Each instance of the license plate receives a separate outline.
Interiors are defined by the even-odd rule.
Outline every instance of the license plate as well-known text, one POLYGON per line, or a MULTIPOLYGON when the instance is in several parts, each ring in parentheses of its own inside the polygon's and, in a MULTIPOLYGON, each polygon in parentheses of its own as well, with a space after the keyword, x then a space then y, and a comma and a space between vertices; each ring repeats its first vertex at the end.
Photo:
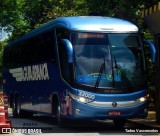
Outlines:
POLYGON ((121 112, 119 111, 109 111, 109 116, 120 116, 121 114, 121 112))

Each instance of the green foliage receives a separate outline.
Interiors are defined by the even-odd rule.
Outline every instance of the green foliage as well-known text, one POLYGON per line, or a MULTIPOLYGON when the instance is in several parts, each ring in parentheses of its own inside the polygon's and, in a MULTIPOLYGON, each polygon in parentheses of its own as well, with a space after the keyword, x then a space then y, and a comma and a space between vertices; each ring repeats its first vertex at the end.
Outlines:
MULTIPOLYGON (((155 66, 151 59, 151 51, 149 46, 148 45, 144 45, 145 57, 146 62, 146 66, 147 80, 148 84, 150 88, 154 88, 152 87, 154 84, 154 80, 155 70, 155 66)), ((143 34, 144 34, 144 39, 146 39, 152 42, 155 42, 153 40, 154 38, 149 29, 146 28, 143 34)))
POLYGON ((34 0, 36 1, 30 0, 3 0, 2 3, 2 5, 7 5, 7 8, 4 7, 6 6, 2 6, 1 10, 4 11, 4 15, 2 11, 0 14, 0 18, 3 18, 0 20, 5 20, 1 22, 0 23, 0 27, 3 26, 1 27, 7 26, 8 30, 10 25, 10 31, 12 32, 12 36, 11 36, 9 41, 11 41, 34 29, 51 20, 57 17, 64 16, 65 16, 86 15, 87 8, 83 5, 85 5, 85 0, 34 0), (6 20, 3 19, 6 18, 6 20))
POLYGON ((52 0, 53 8, 49 11, 48 16, 50 18, 54 18, 64 16, 72 16, 79 15, 83 15, 84 10, 85 12, 85 7, 83 7, 85 0, 75 0, 77 1, 73 0, 54 0, 54 1, 52 0))
MULTIPOLYGON (((6 41, 2 41, 4 42, 0 42, 0 79, 2 79, 2 69, 3 55, 3 50, 5 46, 7 43, 6 41)), ((1 82, 1 81, 0 80, 0 82, 1 82)))
POLYGON ((129 20, 129 21, 136 22, 141 28, 143 23, 139 15, 142 9, 146 7, 148 7, 157 2, 157 0, 148 1, 140 0, 97 0, 99 1, 93 0, 1 0, 0 7, 0 27, 5 27, 6 25, 8 30, 12 31, 12 36, 10 40, 13 40, 19 37, 29 31, 38 27, 54 18, 62 16, 86 15, 95 15, 112 16, 129 20))
POLYGON ((7 23, 7 25, 14 20, 14 12, 10 9, 12 9, 16 6, 13 5, 16 5, 16 1, 12 0, 1 0, 0 7, 0 21, 1 19, 0 24, 1 27, 6 26, 7 23))
POLYGON ((4 27, 5 29, 6 27, 6 32, 8 29, 8 32, 11 28, 11 23, 14 22, 15 22, 16 18, 15 16, 17 15, 15 11, 10 9, 14 9, 16 4, 16 1, 14 0, 1 0, 0 5, 0 28, 4 27))

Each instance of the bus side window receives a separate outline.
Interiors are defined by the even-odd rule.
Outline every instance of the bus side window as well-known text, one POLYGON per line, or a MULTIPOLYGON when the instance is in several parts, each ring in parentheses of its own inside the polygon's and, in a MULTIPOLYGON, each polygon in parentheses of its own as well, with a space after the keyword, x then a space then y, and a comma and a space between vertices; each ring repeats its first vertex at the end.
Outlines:
MULTIPOLYGON (((46 33, 44 34, 42 34, 29 40, 28 45, 27 43, 26 54, 25 56, 27 56, 27 62, 25 63, 30 64, 31 64, 35 63, 49 60, 50 54, 49 52, 52 50, 51 47, 52 46, 50 41, 46 40, 46 33)), ((50 36, 49 34, 48 36, 50 36)))
POLYGON ((59 56, 60 66, 62 77, 68 82, 70 82, 70 75, 69 64, 67 58, 67 53, 65 47, 65 45, 60 41, 63 39, 68 39, 68 35, 69 35, 67 30, 63 28, 57 28, 56 30, 58 49, 59 56))
POLYGON ((65 47, 65 45, 61 42, 58 43, 59 55, 60 65, 61 73, 64 79, 68 82, 70 82, 70 73, 68 60, 67 57, 68 59, 67 54, 65 47))
POLYGON ((11 58, 10 53, 10 48, 12 47, 7 47, 4 49, 3 60, 3 64, 6 68, 10 68, 11 61, 10 58, 11 58))
POLYGON ((48 61, 52 60, 52 62, 55 62, 55 56, 54 58, 55 54, 53 48, 54 44, 53 46, 53 34, 50 32, 46 32, 48 33, 45 33, 41 35, 37 38, 34 40, 33 51, 33 52, 37 53, 35 55, 35 59, 34 61, 36 62, 41 61, 39 62, 44 61, 48 61))
POLYGON ((13 57, 12 63, 13 67, 20 67, 21 66, 20 57, 21 59, 20 55, 21 51, 20 50, 20 44, 16 45, 18 46, 12 46, 12 59, 13 57))
POLYGON ((69 32, 64 28, 57 28, 56 30, 57 40, 58 42, 62 40, 60 39, 69 39, 68 35, 69 37, 69 32))
POLYGON ((53 43, 54 45, 53 39, 54 37, 52 32, 45 32, 47 33, 40 34, 40 35, 27 40, 20 43, 16 45, 7 47, 4 49, 3 62, 4 66, 7 68, 13 68, 20 67, 24 65, 30 65, 36 63, 40 63, 43 61, 50 61, 55 62, 55 54, 53 46, 54 46, 53 43))
POLYGON ((49 60, 54 63, 55 63, 55 56, 54 45, 54 41, 53 43, 54 39, 53 40, 54 37, 53 32, 48 32, 44 35, 45 43, 46 43, 45 46, 44 52, 45 51, 44 53, 47 59, 48 60, 49 60))

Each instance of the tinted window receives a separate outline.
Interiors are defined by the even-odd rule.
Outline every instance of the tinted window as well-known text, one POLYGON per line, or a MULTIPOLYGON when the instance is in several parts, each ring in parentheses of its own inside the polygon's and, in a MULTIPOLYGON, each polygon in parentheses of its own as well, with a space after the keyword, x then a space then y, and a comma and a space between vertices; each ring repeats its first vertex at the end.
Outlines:
POLYGON ((15 45, 6 47, 4 51, 4 66, 10 68, 23 66, 21 65, 27 65, 44 61, 51 60, 55 60, 54 43, 53 37, 54 39, 53 33, 49 32, 43 34, 32 38, 28 40, 26 40, 15 45))

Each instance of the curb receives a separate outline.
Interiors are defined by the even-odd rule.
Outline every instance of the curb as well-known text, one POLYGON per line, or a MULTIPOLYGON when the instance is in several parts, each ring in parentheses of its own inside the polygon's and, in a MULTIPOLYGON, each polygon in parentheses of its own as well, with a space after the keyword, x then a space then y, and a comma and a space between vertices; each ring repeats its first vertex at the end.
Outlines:
POLYGON ((127 120, 127 123, 132 124, 136 126, 140 126, 146 128, 154 128, 155 130, 155 128, 160 130, 160 124, 159 127, 157 123, 157 125, 153 125, 141 122, 139 122, 132 120, 127 120))
POLYGON ((156 112, 154 111, 149 111, 148 114, 147 118, 143 119, 128 119, 127 122, 128 123, 132 124, 146 128, 152 128, 160 130, 160 123, 159 125, 156 121, 156 112))

